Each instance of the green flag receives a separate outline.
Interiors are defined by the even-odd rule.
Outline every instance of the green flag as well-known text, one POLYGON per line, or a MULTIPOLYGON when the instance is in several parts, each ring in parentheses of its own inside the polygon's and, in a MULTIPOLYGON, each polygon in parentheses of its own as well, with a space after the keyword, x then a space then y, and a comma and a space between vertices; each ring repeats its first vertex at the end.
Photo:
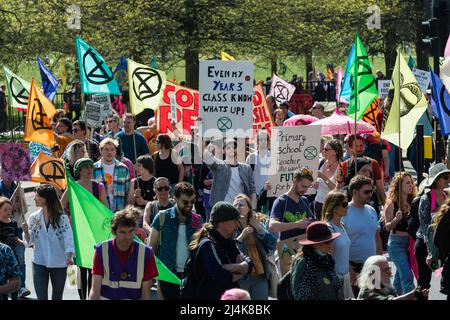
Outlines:
POLYGON ((416 64, 412 56, 410 54, 408 61, 408 65, 411 70, 413 70, 416 66, 416 64))
POLYGON ((372 68, 366 51, 358 35, 356 33, 354 42, 355 48, 355 52, 353 61, 350 61, 349 70, 345 72, 351 76, 351 96, 349 106, 348 115, 353 118, 355 117, 354 113, 356 112, 357 120, 360 120, 365 113, 367 109, 378 96, 378 91, 376 87, 375 80, 372 74, 372 68))
POLYGON ((81 38, 77 37, 76 40, 77 55, 82 92, 86 94, 105 94, 120 95, 121 93, 113 74, 103 58, 97 51, 86 43, 81 38))
POLYGON ((5 66, 3 66, 5 76, 7 83, 7 89, 9 93, 8 95, 9 105, 13 107, 18 108, 27 109, 28 105, 29 92, 31 87, 31 83, 24 80, 19 77, 15 74, 8 68, 5 66))
MULTIPOLYGON (((110 226, 110 221, 112 217, 112 212, 84 188, 68 176, 69 202, 71 214, 76 256, 76 262, 79 267, 92 268, 93 263, 94 249, 95 245, 106 240, 113 238, 110 226)), ((155 260, 159 275, 156 279, 176 284, 181 284, 180 279, 175 276, 155 255, 155 260)))

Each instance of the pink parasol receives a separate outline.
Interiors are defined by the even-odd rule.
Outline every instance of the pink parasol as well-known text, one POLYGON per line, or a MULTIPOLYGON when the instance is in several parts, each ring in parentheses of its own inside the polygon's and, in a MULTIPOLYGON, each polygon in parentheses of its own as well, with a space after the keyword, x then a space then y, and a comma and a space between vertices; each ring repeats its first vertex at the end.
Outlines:
POLYGON ((313 116, 309 115, 299 114, 301 115, 296 115, 284 121, 283 126, 292 126, 303 125, 307 125, 319 120, 319 119, 313 116))
MULTIPOLYGON (((355 120, 349 116, 333 113, 331 116, 314 122, 309 125, 322 125, 322 135, 352 134, 355 134, 355 120)), ((356 133, 363 134, 372 133, 377 130, 370 124, 364 121, 360 120, 356 124, 356 133)))

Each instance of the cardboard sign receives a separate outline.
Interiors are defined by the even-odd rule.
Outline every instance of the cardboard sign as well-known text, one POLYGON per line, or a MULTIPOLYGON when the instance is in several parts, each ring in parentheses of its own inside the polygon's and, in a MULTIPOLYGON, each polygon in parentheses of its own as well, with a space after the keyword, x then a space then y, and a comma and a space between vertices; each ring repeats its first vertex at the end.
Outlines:
POLYGON ((311 94, 307 93, 303 93, 299 94, 293 94, 289 102, 290 106, 290 111, 291 111, 296 114, 301 114, 305 113, 305 111, 310 109, 312 107, 313 103, 313 98, 311 94))
POLYGON ((102 113, 101 111, 102 116, 102 120, 109 116, 113 114, 111 102, 110 97, 110 95, 103 94, 105 95, 93 95, 92 97, 92 101, 102 105, 102 113))
POLYGON ((203 137, 213 137, 222 136, 244 138, 252 136, 253 116, 253 62, 247 61, 230 61, 209 60, 200 62, 199 87, 200 89, 200 115, 203 120, 203 137))
POLYGON ((100 104, 93 101, 88 101, 86 104, 85 113, 86 111, 86 122, 89 127, 96 128, 101 126, 102 120, 102 112, 103 106, 100 104))
POLYGON ((182 86, 177 85, 167 81, 161 103, 155 115, 158 131, 160 133, 166 133, 173 137, 171 121, 172 117, 171 103, 170 96, 173 94, 175 98, 176 106, 176 112, 177 126, 178 130, 182 132, 182 135, 189 135, 191 127, 195 125, 195 121, 198 116, 199 96, 198 91, 182 86))
POLYGON ((380 99, 383 99, 387 97, 389 92, 389 88, 390 86, 391 80, 378 80, 378 95, 380 99))
POLYGON ((29 150, 24 149, 23 145, 19 143, 2 143, 0 146, 0 167, 1 177, 3 180, 14 181, 27 181, 31 180, 30 168, 31 162, 30 157, 29 150))
POLYGON ((261 128, 265 128, 268 132, 270 137, 271 133, 271 128, 275 125, 272 116, 269 111, 266 99, 263 88, 261 83, 257 84, 259 85, 254 86, 253 107, 253 126, 254 136, 255 138, 257 133, 261 128))
POLYGON ((422 91, 422 92, 426 92, 426 91, 428 88, 431 80, 431 76, 429 71, 425 71, 420 69, 414 68, 413 71, 414 76, 416 79, 422 91))
POLYGON ((269 181, 272 188, 268 193, 268 197, 277 197, 284 193, 288 192, 293 178, 294 171, 301 167, 305 167, 312 170, 314 179, 317 179, 317 173, 319 165, 321 126, 294 126, 290 127, 272 127, 271 152, 271 165, 269 169, 269 181))

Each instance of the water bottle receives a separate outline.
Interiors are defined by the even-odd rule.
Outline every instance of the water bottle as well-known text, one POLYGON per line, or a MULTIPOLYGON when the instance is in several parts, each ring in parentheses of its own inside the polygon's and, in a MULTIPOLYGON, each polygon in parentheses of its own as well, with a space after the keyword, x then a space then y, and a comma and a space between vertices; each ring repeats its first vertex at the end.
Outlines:
POLYGON ((67 284, 68 288, 73 289, 77 289, 77 266, 75 265, 69 265, 67 268, 67 284))

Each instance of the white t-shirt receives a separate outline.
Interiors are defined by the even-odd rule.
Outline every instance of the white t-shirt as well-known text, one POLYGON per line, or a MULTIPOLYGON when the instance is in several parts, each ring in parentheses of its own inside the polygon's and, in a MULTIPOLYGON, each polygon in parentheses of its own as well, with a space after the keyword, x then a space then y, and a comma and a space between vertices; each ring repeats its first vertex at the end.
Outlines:
POLYGON ((113 187, 113 180, 115 167, 115 163, 109 165, 102 162, 102 165, 104 173, 105 181, 107 186, 106 186, 109 202, 110 209, 114 212, 115 210, 114 206, 113 187))
POLYGON ((180 224, 178 230, 178 235, 176 249, 176 268, 177 272, 184 272, 184 270, 185 264, 189 254, 187 238, 186 233, 186 225, 184 224, 180 224))
POLYGON ((237 167, 231 167, 231 173, 230 184, 226 195, 224 201, 231 203, 232 203, 235 197, 239 194, 243 193, 243 188, 239 173, 239 166, 235 166, 237 167))

